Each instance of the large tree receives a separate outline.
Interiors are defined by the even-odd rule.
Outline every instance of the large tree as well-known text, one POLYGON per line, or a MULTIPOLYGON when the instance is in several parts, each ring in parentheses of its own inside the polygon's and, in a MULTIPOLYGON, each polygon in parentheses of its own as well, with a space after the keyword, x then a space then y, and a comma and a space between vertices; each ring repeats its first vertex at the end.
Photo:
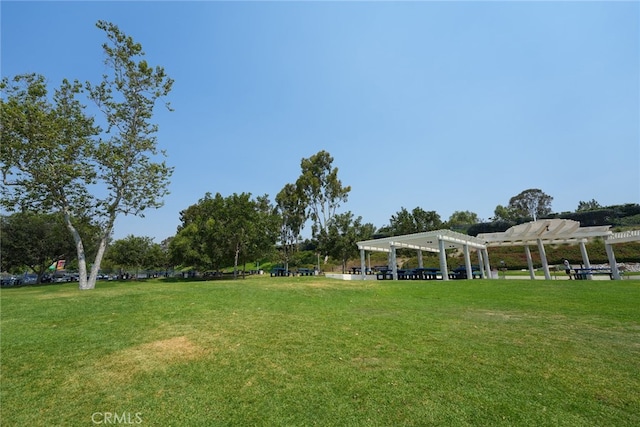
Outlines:
POLYGON ((549 196, 539 189, 529 189, 523 191, 510 199, 508 209, 509 209, 518 216, 523 217, 531 218, 535 221, 540 217, 548 215, 551 213, 551 204, 553 197, 549 196))
POLYGON ((3 205, 9 210, 21 208, 43 212, 57 211, 64 215, 66 226, 74 239, 78 260, 80 289, 94 289, 98 272, 117 216, 121 214, 143 216, 146 209, 160 207, 167 192, 172 169, 163 161, 156 161, 165 152, 159 152, 155 135, 158 127, 151 122, 156 101, 169 93, 173 82, 165 73, 162 67, 151 67, 143 58, 142 46, 110 23, 99 20, 97 27, 105 32, 108 40, 103 46, 105 54, 105 73, 99 85, 85 84, 87 93, 104 115, 105 131, 95 126, 92 118, 86 116, 83 105, 77 98, 82 91, 80 83, 64 80, 50 102, 44 77, 35 75, 16 76, 11 84, 7 78, 2 80, 1 128, 3 144, 0 151, 3 179, 3 205), (99 242, 90 274, 87 279, 86 248, 77 220, 91 216, 101 229, 99 242))
POLYGON ((419 207, 414 208, 411 212, 404 207, 390 218, 389 225, 387 229, 392 235, 402 235, 435 230, 442 226, 442 222, 440 216, 434 211, 426 211, 419 207))
POLYGON ((286 184, 280 192, 276 196, 276 208, 280 221, 280 233, 279 237, 281 248, 281 253, 286 270, 287 269, 290 258, 297 248, 301 231, 307 218, 306 213, 306 206, 302 197, 295 185, 291 184, 286 184))
POLYGON ((225 198, 218 193, 213 197, 208 192, 203 199, 181 212, 181 224, 175 237, 170 244, 171 257, 175 262, 206 270, 216 270, 233 264, 235 273, 240 262, 258 259, 270 251, 276 242, 278 223, 274 209, 270 204, 266 195, 252 200, 250 193, 234 194, 225 198))
POLYGON ((35 214, 27 212, 21 212, 6 216, 0 217, 0 228, 1 266, 3 271, 15 271, 20 268, 27 267, 38 275, 38 284, 42 277, 52 263, 57 260, 64 259, 68 260, 70 256, 74 256, 75 249, 73 241, 66 228, 61 215, 45 214, 35 214))
POLYGON ((340 205, 348 200, 348 195, 351 190, 350 186, 343 186, 338 177, 338 167, 332 167, 334 158, 327 152, 323 150, 308 158, 303 158, 301 162, 301 174, 296 182, 296 186, 307 207, 307 215, 312 221, 312 236, 317 239, 320 251, 327 255, 326 245, 327 241, 329 224, 340 205))

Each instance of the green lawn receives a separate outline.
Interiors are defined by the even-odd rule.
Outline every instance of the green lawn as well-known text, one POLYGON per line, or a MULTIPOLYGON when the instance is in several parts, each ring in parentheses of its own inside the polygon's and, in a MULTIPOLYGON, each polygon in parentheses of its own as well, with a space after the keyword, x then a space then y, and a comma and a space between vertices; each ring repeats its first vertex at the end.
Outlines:
POLYGON ((488 280, 437 282, 346 282, 314 277, 283 278, 255 277, 237 281, 100 283, 94 291, 78 291, 75 284, 1 290, 1 426, 69 426, 127 424, 155 426, 400 426, 639 426, 640 418, 640 281, 564 281, 488 280))

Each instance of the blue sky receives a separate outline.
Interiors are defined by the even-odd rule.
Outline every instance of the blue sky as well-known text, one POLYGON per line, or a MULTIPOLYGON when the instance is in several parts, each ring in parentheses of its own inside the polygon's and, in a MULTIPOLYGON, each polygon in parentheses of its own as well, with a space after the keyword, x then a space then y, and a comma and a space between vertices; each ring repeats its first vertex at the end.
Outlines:
POLYGON ((403 207, 437 211, 444 221, 455 211, 468 210, 487 220, 498 204, 506 205, 511 197, 529 188, 539 188, 553 197, 553 212, 574 211, 580 201, 595 199, 602 205, 640 202, 640 12, 639 2, 259 2, 1 2, 1 70, 4 77, 33 71, 47 76, 53 90, 65 78, 98 82, 103 69, 103 33, 94 26, 97 20, 111 21, 143 45, 148 63, 163 66, 176 83, 168 99, 175 111, 157 110, 154 120, 159 126, 158 140, 175 170, 164 208, 147 212, 145 218, 122 217, 116 222, 115 239, 130 235, 155 237, 156 242, 175 234, 180 211, 197 202, 205 193, 269 195, 272 201, 285 184, 295 182, 300 173, 300 160, 326 149, 333 157, 343 184, 353 187, 344 208, 380 228, 403 207))

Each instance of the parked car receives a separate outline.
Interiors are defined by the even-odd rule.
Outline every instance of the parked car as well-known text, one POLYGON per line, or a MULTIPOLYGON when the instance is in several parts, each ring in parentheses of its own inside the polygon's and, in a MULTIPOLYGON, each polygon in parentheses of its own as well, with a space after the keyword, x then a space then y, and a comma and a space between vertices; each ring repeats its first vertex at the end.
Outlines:
POLYGON ((13 275, 11 275, 3 274, 0 279, 0 286, 3 287, 9 287, 18 286, 20 283, 17 277, 13 275))

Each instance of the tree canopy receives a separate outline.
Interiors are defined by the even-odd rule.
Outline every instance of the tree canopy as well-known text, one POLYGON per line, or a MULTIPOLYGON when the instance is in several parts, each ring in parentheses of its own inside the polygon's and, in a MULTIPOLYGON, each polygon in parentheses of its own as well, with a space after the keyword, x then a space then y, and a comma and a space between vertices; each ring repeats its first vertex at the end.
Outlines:
POLYGON ((164 155, 157 147, 156 136, 157 126, 151 123, 156 100, 169 94, 173 82, 160 67, 151 67, 143 58, 142 47, 113 24, 100 20, 96 26, 105 32, 108 40, 103 46, 105 57, 105 73, 100 84, 85 83, 86 92, 104 115, 105 130, 96 126, 93 118, 86 115, 78 96, 84 92, 81 83, 64 80, 50 102, 45 77, 33 74, 21 75, 10 80, 6 78, 1 83, 2 94, 0 115, 2 143, 0 153, 2 175, 3 206, 10 211, 18 209, 40 212, 59 212, 63 214, 66 226, 73 237, 77 253, 80 289, 94 289, 101 261, 112 233, 115 220, 120 213, 143 216, 145 209, 160 207, 167 192, 172 169, 156 158, 164 155), (87 275, 85 243, 78 225, 79 219, 90 217, 100 226, 100 238, 89 279, 87 275))
POLYGON ((278 219, 266 195, 252 200, 250 193, 234 194, 225 198, 219 193, 212 197, 208 192, 204 197, 181 213, 181 224, 175 237, 169 245, 172 260, 177 264, 188 265, 204 270, 217 270, 233 264, 235 272, 240 262, 253 261, 272 251, 277 239, 278 227, 278 219))
POLYGON ((343 186, 338 177, 338 167, 332 167, 334 158, 327 152, 323 150, 308 158, 303 158, 301 162, 301 174, 296 183, 298 191, 307 207, 307 216, 313 221, 312 234, 318 241, 319 249, 326 254, 326 244, 329 224, 339 207, 348 200, 348 195, 351 190, 351 186, 343 186))
POLYGON ((497 206, 494 212, 494 220, 500 221, 515 222, 520 218, 532 218, 535 222, 538 218, 551 215, 551 203, 553 198, 539 189, 529 189, 523 191, 509 200, 509 204, 505 207, 501 205, 497 206))

